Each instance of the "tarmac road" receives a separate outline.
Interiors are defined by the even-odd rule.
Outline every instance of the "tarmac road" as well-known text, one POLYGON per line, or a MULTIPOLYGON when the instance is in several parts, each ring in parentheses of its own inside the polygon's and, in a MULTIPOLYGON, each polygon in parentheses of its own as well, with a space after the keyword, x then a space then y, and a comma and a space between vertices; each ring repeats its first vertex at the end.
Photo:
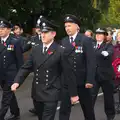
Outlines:
MULTIPOLYGON (((16 94, 20 108, 21 112, 21 120, 37 120, 37 117, 31 114, 31 112, 30 114, 28 110, 33 107, 31 96, 31 88, 32 76, 33 76, 31 73, 31 76, 30 74, 24 83, 18 90, 16 93, 16 94)), ((106 117, 104 111, 104 104, 103 95, 99 94, 100 95, 97 100, 96 104, 95 109, 96 120, 106 120, 106 117)), ((76 104, 72 109, 71 117, 70 120, 84 120, 83 114, 81 110, 81 108, 79 104, 76 104)), ((55 120, 60 120, 58 119, 59 111, 60 110, 57 110, 55 120)), ((117 114, 115 120, 120 120, 120 114, 117 114)), ((115 95, 115 99, 117 100, 118 99, 117 95, 115 95)), ((0 90, 0 98, 2 93, 0 90)), ((8 112, 7 116, 9 114, 9 110, 8 112)), ((59 104, 58 107, 59 109, 59 104)))

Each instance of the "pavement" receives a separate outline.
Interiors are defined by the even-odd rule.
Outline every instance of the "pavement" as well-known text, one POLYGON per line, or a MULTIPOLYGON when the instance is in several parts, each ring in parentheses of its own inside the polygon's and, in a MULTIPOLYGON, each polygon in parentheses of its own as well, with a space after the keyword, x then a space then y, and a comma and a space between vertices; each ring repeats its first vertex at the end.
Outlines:
MULTIPOLYGON (((27 79, 25 80, 24 84, 20 87, 16 93, 16 94, 18 101, 21 112, 21 120, 37 120, 37 117, 36 116, 31 114, 30 112, 29 114, 29 109, 33 107, 33 105, 31 97, 31 91, 32 79, 33 75, 31 75, 33 74, 29 75, 27 79)), ((106 120, 106 117, 104 111, 104 100, 103 95, 101 90, 100 93, 99 93, 95 108, 95 112, 96 120, 106 120)), ((73 107, 72 106, 72 110, 70 120, 84 120, 83 114, 80 106, 79 103, 77 104, 73 107)), ((58 110, 56 112, 55 120, 60 120, 58 119, 59 113, 59 104, 58 106, 58 110)), ((120 120, 120 114, 116 114, 115 120, 120 120)), ((115 94, 115 101, 119 100, 118 99, 117 94, 115 94)), ((1 98, 2 93, 0 90, 0 100, 1 98)), ((6 116, 8 116, 9 112, 9 110, 7 114, 6 116)))

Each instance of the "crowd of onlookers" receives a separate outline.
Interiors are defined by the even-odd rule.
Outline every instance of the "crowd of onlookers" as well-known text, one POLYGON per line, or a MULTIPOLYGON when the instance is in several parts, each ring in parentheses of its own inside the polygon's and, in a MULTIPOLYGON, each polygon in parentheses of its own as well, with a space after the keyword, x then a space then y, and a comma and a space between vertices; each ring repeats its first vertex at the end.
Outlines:
MULTIPOLYGON (((118 29, 106 28, 108 34, 106 38, 106 41, 109 42, 110 42, 114 45, 118 42, 116 41, 120 41, 120 29, 118 29)), ((95 39, 95 35, 93 31, 89 29, 87 30, 86 30, 84 34, 88 37, 90 37, 94 39, 95 39)))

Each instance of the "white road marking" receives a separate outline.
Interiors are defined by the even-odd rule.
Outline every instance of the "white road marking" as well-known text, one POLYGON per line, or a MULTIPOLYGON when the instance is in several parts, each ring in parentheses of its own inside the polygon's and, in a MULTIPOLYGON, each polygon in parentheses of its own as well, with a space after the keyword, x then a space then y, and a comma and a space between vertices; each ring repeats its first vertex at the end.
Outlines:
MULTIPOLYGON (((103 93, 99 93, 98 96, 98 97, 103 95, 103 93)), ((60 106, 58 106, 57 109, 58 111, 60 108, 60 106)), ((80 102, 78 101, 76 104, 78 104, 80 102)))

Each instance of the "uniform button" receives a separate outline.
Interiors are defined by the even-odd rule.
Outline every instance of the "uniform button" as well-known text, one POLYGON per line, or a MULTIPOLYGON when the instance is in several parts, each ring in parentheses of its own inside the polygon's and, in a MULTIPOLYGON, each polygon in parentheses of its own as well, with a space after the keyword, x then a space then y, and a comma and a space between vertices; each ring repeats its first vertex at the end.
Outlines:
POLYGON ((5 58, 4 61, 6 61, 5 58))
POLYGON ((35 75, 38 76, 38 74, 35 75))
POLYGON ((47 73, 50 71, 46 70, 47 73))
POLYGON ((35 43, 33 42, 30 44, 35 45, 35 43))
POLYGON ((48 86, 48 83, 46 83, 46 86, 48 86))
POLYGON ((6 56, 3 57, 6 58, 6 56))
POLYGON ((48 75, 45 76, 48 77, 48 75))
POLYGON ((38 80, 38 78, 35 79, 38 80))
POLYGON ((46 83, 48 80, 49 79, 46 79, 46 83))
POLYGON ((76 66, 73 67, 76 68, 76 66))
POLYGON ((76 59, 75 57, 74 59, 76 59))
POLYGON ((38 84, 38 82, 35 83, 38 84))
POLYGON ((76 62, 73 63, 76 64, 76 62))
POLYGON ((37 68, 37 73, 39 71, 37 68))

